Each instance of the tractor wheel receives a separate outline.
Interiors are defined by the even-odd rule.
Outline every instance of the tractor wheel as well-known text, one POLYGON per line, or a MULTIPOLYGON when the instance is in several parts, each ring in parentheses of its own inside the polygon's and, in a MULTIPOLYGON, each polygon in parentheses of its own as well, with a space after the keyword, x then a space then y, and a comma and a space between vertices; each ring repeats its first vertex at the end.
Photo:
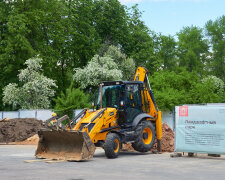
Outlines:
POLYGON ((153 146, 155 142, 155 129, 153 125, 150 121, 144 120, 145 121, 141 121, 137 126, 135 132, 135 141, 136 142, 132 143, 132 147, 137 151, 142 152, 146 152, 150 150, 153 146))
POLYGON ((105 154, 107 158, 114 158, 118 157, 122 144, 121 145, 121 140, 118 134, 114 133, 109 133, 106 137, 106 139, 104 145, 105 154))

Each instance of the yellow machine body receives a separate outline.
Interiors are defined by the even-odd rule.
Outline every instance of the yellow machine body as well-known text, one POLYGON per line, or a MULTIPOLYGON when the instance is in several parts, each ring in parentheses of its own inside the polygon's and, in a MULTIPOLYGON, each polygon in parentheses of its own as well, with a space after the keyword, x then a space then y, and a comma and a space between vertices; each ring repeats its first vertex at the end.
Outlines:
POLYGON ((117 116, 117 110, 114 108, 107 108, 104 113, 103 116, 101 116, 97 118, 92 122, 93 124, 93 128, 89 131, 87 127, 85 127, 86 124, 88 124, 102 109, 99 110, 94 112, 87 112, 84 118, 81 119, 76 125, 73 129, 74 130, 80 130, 82 124, 85 124, 84 127, 82 128, 82 132, 87 132, 93 143, 97 143, 100 140, 105 140, 107 133, 107 131, 103 133, 100 132, 105 129, 113 126, 116 127, 117 125, 117 119, 116 114, 117 116))
MULTIPOLYGON (((37 158, 58 159, 77 161, 86 160, 92 157, 95 151, 95 145, 99 143, 99 142, 104 143, 108 134, 112 131, 120 130, 120 127, 118 123, 118 108, 106 107, 95 111, 88 109, 79 118, 73 126, 68 126, 64 129, 48 130, 43 130, 39 132, 39 138, 40 138, 37 149, 35 154, 37 158)), ((144 90, 141 95, 142 101, 144 101, 144 97, 147 97, 148 102, 149 106, 145 106, 144 102, 142 107, 144 111, 148 110, 148 114, 154 118, 145 118, 153 123, 154 121, 157 140, 160 141, 162 137, 161 115, 161 111, 158 111, 158 109, 151 94, 151 88, 147 86, 146 80, 148 82, 147 71, 145 68, 139 67, 136 72, 134 79, 134 81, 140 81, 144 82, 144 90)), ((148 132, 148 129, 144 130, 144 131, 148 132)), ((118 151, 118 147, 116 147, 116 151, 118 151)), ((145 139, 148 141, 149 137, 145 139)), ((119 140, 115 140, 116 143, 119 140)))

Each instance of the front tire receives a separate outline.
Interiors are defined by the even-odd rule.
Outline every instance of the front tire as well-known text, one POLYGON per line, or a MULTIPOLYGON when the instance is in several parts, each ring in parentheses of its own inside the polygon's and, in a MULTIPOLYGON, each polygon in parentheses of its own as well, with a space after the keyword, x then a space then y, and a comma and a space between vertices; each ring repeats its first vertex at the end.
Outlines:
POLYGON ((118 157, 119 154, 121 149, 122 143, 121 145, 121 140, 118 134, 114 133, 109 133, 106 137, 105 143, 104 146, 105 154, 107 158, 114 158, 118 157))
POLYGON ((135 132, 135 141, 136 142, 132 143, 132 147, 137 151, 142 152, 146 152, 150 150, 153 146, 155 142, 155 129, 153 125, 150 121, 144 120, 145 121, 141 121, 137 126, 135 132))

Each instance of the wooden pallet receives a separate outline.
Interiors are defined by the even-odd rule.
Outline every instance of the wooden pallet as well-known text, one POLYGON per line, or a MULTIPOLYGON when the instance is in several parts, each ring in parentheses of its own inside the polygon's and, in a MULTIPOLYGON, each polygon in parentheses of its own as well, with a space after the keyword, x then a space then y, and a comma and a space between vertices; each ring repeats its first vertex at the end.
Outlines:
POLYGON ((31 160, 24 160, 25 163, 38 162, 52 163, 66 162, 65 161, 67 160, 59 160, 45 159, 35 159, 31 160))

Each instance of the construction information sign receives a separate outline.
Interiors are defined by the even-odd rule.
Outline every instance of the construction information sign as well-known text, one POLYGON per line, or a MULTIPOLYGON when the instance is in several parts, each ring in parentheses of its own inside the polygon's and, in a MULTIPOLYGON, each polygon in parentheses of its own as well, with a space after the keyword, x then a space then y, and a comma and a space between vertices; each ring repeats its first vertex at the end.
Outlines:
POLYGON ((194 106, 195 105, 190 106, 176 106, 175 109, 175 152, 188 152, 199 153, 220 154, 225 154, 225 106, 194 106))

